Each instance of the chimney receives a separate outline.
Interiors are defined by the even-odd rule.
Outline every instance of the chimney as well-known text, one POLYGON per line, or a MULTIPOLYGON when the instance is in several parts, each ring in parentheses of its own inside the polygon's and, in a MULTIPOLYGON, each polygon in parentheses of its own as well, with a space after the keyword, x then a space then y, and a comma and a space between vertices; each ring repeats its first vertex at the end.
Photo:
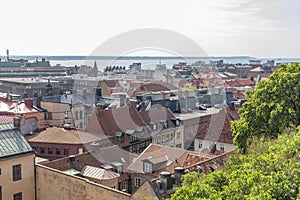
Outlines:
POLYGON ((87 97, 87 89, 85 87, 83 90, 83 98, 86 99, 87 97))
POLYGON ((12 100, 12 96, 9 91, 8 91, 6 95, 6 101, 11 101, 12 100))
POLYGON ((42 95, 41 97, 41 95, 37 97, 37 107, 40 108, 41 108, 42 95))
POLYGON ((173 189, 173 184, 175 183, 175 179, 172 176, 170 172, 164 171, 160 173, 160 177, 159 178, 161 185, 161 189, 162 191, 167 193, 171 190, 173 189))
POLYGON ((25 99, 25 105, 31 108, 33 107, 33 100, 31 99, 25 99))
POLYGON ((176 184, 177 182, 180 187, 181 185, 181 177, 184 173, 185 169, 183 166, 177 166, 175 167, 174 168, 174 173, 176 184))
POLYGON ((94 141, 95 142, 90 143, 91 148, 92 146, 91 150, 96 153, 98 152, 100 148, 100 144, 99 143, 94 141))
POLYGON ((13 120, 13 124, 19 131, 21 127, 19 126, 21 126, 20 123, 21 125, 20 120, 21 122, 20 118, 16 117, 14 117, 13 120))
POLYGON ((72 163, 75 161, 75 155, 70 155, 69 158, 72 163))
POLYGON ((243 99, 242 101, 241 99, 240 106, 241 108, 244 102, 245 103, 247 101, 243 99))
POLYGON ((233 102, 231 102, 228 104, 231 111, 235 111, 235 107, 233 102))
POLYGON ((213 144, 210 150, 210 154, 212 154, 213 155, 216 151, 216 144, 217 143, 213 144))
POLYGON ((120 96, 120 107, 126 106, 125 105, 126 101, 125 103, 126 97, 126 95, 122 94, 120 96))

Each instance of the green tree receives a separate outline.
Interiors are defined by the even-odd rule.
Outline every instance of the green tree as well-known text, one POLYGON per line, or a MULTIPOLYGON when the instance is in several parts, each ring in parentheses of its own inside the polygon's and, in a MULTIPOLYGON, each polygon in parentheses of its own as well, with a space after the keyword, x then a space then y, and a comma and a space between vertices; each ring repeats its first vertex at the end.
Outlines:
POLYGON ((297 127, 300 123, 300 64, 296 63, 288 66, 283 66, 272 74, 269 77, 268 81, 261 81, 254 91, 247 91, 247 102, 245 102, 239 112, 240 114, 240 120, 234 121, 231 126, 235 144, 241 152, 246 152, 247 148, 253 139, 257 137, 266 139, 269 138, 276 138, 287 128, 297 127))
POLYGON ((197 178, 191 184, 190 181, 183 182, 183 187, 179 188, 170 198, 174 200, 185 199, 265 199, 275 200, 282 199, 282 200, 299 199, 300 193, 300 129, 297 132, 285 133, 281 135, 276 139, 265 141, 254 139, 247 154, 243 154, 237 153, 230 157, 226 164, 225 168, 207 175, 184 175, 183 181, 185 176, 197 178))

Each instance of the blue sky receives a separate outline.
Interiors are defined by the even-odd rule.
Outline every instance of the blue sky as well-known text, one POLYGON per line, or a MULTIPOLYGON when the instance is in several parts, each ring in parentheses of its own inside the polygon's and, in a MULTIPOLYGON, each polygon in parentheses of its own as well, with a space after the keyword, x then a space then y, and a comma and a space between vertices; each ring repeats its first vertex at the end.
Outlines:
POLYGON ((300 57, 300 16, 299 12, 300 4, 297 0, 197 0, 175 1, 167 0, 161 1, 157 0, 147 1, 137 0, 123 1, 115 0, 99 2, 90 0, 82 1, 56 0, 46 1, 31 0, 23 1, 12 1, 1 2, 1 28, 0 41, 1 47, 0 54, 4 55, 8 47, 13 55, 88 55, 99 45, 113 36, 132 30, 142 28, 160 28, 172 30, 185 35, 198 43, 210 56, 221 56, 246 55, 260 57, 300 57))

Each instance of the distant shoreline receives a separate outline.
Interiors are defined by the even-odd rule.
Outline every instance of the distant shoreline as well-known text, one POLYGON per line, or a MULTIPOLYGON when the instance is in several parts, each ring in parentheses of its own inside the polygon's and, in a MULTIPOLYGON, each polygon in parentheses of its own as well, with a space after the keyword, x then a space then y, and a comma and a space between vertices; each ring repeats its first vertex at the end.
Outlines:
MULTIPOLYGON (((12 59, 20 59, 33 60, 38 59, 45 58, 49 60, 100 60, 112 60, 110 59, 119 60, 126 60, 143 59, 147 60, 147 59, 151 60, 156 59, 180 59, 184 58, 189 59, 224 59, 237 58, 248 59, 246 58, 252 59, 256 59, 256 58, 248 56, 216 56, 218 57, 211 56, 205 57, 189 56, 185 57, 173 56, 57 56, 37 55, 26 56, 22 55, 13 55, 9 57, 12 59)), ((1 59, 5 59, 7 57, 2 55, 3 56, 0 56, 1 59)))
MULTIPOLYGON (((13 59, 19 59, 34 60, 38 59, 45 58, 48 60, 58 60, 56 61, 63 60, 115 60, 155 60, 160 59, 164 60, 173 59, 210 59, 214 60, 231 59, 247 59, 252 60, 250 59, 259 60, 299 60, 300 58, 291 58, 269 57, 265 57, 267 58, 262 57, 240 56, 212 56, 204 57, 198 56, 200 57, 194 56, 181 57, 177 56, 67 56, 69 55, 63 56, 58 56, 36 55, 32 55, 28 56, 22 55, 11 55, 10 58, 13 59)), ((5 60, 6 56, 2 55, 0 56, 1 60, 5 60)))

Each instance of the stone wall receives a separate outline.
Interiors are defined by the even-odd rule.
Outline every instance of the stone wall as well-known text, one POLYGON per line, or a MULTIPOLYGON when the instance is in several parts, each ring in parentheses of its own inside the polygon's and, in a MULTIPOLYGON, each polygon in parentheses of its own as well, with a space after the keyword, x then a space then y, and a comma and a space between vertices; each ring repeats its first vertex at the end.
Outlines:
POLYGON ((81 199, 90 200, 98 200, 102 199, 117 200, 127 200, 132 198, 129 194, 98 184, 94 183, 86 179, 69 175, 54 169, 49 168, 45 166, 37 164, 36 167, 36 184, 37 200, 67 199, 78 200, 83 200, 81 199))

